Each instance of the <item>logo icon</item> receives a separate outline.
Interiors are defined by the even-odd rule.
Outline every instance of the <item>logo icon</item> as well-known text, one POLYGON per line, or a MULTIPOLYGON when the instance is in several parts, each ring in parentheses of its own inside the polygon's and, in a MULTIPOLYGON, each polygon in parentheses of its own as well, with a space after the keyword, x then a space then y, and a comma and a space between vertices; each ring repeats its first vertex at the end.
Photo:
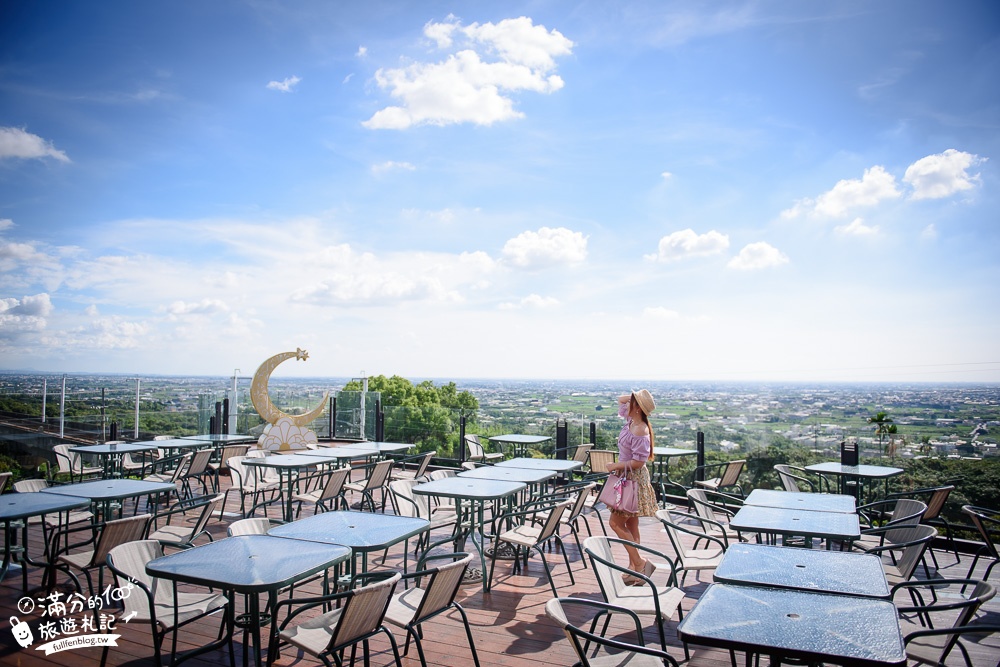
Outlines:
POLYGON ((19 619, 15 616, 11 616, 10 620, 13 636, 22 648, 26 648, 32 644, 33 640, 32 632, 30 627, 27 623, 19 621, 19 619))

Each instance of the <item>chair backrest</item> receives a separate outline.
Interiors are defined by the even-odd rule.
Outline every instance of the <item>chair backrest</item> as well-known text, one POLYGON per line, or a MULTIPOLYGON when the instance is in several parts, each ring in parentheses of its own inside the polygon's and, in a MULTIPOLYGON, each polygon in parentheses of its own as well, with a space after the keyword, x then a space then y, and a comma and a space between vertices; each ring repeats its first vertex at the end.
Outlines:
POLYGON ((398 515, 408 517, 430 519, 429 496, 413 494, 412 488, 418 483, 412 480, 396 480, 388 484, 388 488, 392 495, 393 504, 398 515))
POLYGON ((192 538, 197 536, 205 530, 213 512, 220 507, 225 498, 225 494, 218 494, 205 503, 198 518, 193 526, 192 533, 192 538))
POLYGON ((251 456, 235 456, 228 459, 227 464, 231 473, 234 487, 246 490, 255 488, 257 480, 256 468, 245 465, 244 461, 251 456))
MULTIPOLYGON (((686 491, 690 507, 694 510, 698 517, 720 523, 723 523, 722 518, 716 513, 724 510, 709 500, 707 491, 699 488, 693 488, 686 491)), ((728 519, 728 513, 726 518, 728 519)))
POLYGON ((733 486, 737 484, 740 475, 747 460, 735 460, 733 461, 729 461, 720 479, 719 487, 733 486))
POLYGON ((585 464, 587 461, 589 456, 589 452, 593 449, 594 445, 590 443, 585 443, 577 446, 573 456, 573 461, 581 462, 585 464))
POLYGON ((467 449, 467 454, 466 459, 470 461, 480 461, 485 460, 485 450, 479 439, 478 435, 474 434, 467 434, 465 437, 465 442, 467 449))
POLYGON ((264 535, 270 530, 271 524, 269 518, 263 518, 251 517, 253 518, 241 519, 230 524, 227 529, 227 535, 231 537, 243 535, 264 535))
POLYGON ((235 456, 245 456, 249 450, 249 444, 236 444, 232 445, 227 445, 222 448, 220 455, 219 468, 226 468, 228 464, 229 459, 235 456))
POLYGON ((565 511, 574 503, 571 499, 556 503, 551 507, 539 532, 537 539, 537 543, 541 543, 551 538, 558 532, 560 521, 565 511))
POLYGON ((616 597, 623 592, 626 586, 618 572, 606 564, 615 562, 611 547, 611 542, 608 537, 600 536, 590 536, 585 539, 583 544, 585 553, 590 557, 592 566, 605 599, 616 597))
POLYGON ((108 554, 112 549, 120 545, 144 539, 146 535, 148 525, 152 517, 149 513, 110 521, 106 522, 101 530, 89 567, 103 566, 106 562, 108 554))
POLYGON ((330 471, 327 475, 324 486, 319 498, 320 502, 332 499, 337 497, 343 493, 344 487, 349 479, 351 471, 351 467, 342 467, 330 471))
POLYGON ((784 490, 788 492, 799 492, 800 490, 796 481, 795 476, 793 476, 787 464, 777 464, 773 466, 774 470, 778 473, 780 481, 784 490))
MULTIPOLYGON (((119 545, 110 550, 107 556, 107 562, 113 571, 120 586, 124 584, 122 577, 145 586, 156 603, 173 607, 172 586, 167 582, 160 586, 160 580, 147 574, 145 567, 147 563, 164 555, 161 544, 155 540, 138 540, 119 545)), ((149 598, 134 590, 133 594, 123 597, 124 611, 126 615, 135 611, 140 619, 149 619, 151 614, 149 598)))
POLYGON ((390 459, 386 459, 375 464, 366 482, 365 486, 366 490, 370 490, 383 488, 389 478, 394 462, 390 459))
POLYGON ((3 493, 6 489, 7 484, 8 484, 12 477, 12 472, 2 472, 0 475, 0 493, 3 493))
POLYGON ((457 471, 452 469, 440 469, 430 472, 428 475, 428 477, 431 481, 444 478, 453 477, 457 475, 457 471))
POLYGON ((971 505, 964 505, 961 510, 968 516, 979 533, 983 543, 983 549, 987 555, 994 559, 1000 559, 1000 555, 993 534, 1000 534, 1000 514, 992 510, 971 505))
POLYGON ((930 541, 937 535, 937 531, 933 526, 919 525, 909 525, 892 530, 894 542, 898 544, 907 544, 896 558, 896 566, 903 580, 908 581, 921 560, 930 541))
POLYGON ((78 471, 75 468, 75 464, 78 459, 75 453, 69 451, 69 446, 64 444, 58 444, 53 446, 53 450, 55 454, 59 468, 59 472, 71 474, 78 471))
POLYGON ((213 449, 204 449, 193 452, 191 458, 184 476, 198 476, 204 474, 207 470, 213 454, 213 449))
POLYGON ((617 458, 617 450, 603 450, 591 449, 588 454, 590 473, 599 474, 607 474, 607 465, 615 462, 617 458))
POLYGON ((41 479, 27 479, 14 482, 13 487, 17 492, 23 493, 38 492, 43 490, 49 486, 48 481, 41 479))
POLYGON ((388 578, 351 591, 351 595, 347 597, 336 625, 332 630, 328 650, 333 650, 341 646, 349 645, 378 630, 382 623, 397 582, 402 578, 398 572, 388 578))
POLYGON ((575 493, 572 497, 570 506, 567 510, 565 520, 572 521, 583 514, 587 507, 587 503, 588 497, 596 486, 596 482, 590 482, 590 483, 576 487, 575 493))
POLYGON ((922 517, 921 520, 925 522, 937 519, 940 515, 946 503, 951 492, 956 488, 952 485, 934 488, 926 500, 927 508, 922 517))
POLYGON ((420 478, 424 476, 433 458, 437 455, 437 451, 435 449, 434 451, 426 452, 420 461, 414 474, 414 478, 420 478))
POLYGON ((427 584, 423 588, 423 594, 410 622, 416 623, 433 616, 450 607, 453 603, 461 586, 464 575, 472 559, 472 554, 465 554, 464 557, 427 570, 429 578, 427 584))

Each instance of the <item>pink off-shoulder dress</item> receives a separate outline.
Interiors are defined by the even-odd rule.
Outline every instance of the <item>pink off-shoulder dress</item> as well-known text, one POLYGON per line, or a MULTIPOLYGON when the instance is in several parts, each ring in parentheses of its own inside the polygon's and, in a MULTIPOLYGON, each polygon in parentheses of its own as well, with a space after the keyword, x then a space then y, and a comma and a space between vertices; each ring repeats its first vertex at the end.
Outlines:
POLYGON ((638 513, 634 514, 611 509, 612 512, 628 516, 654 516, 658 508, 654 490, 651 483, 648 466, 644 464, 649 460, 651 442, 649 435, 641 436, 635 435, 631 430, 632 420, 628 415, 628 402, 619 404, 619 416, 625 418, 626 421, 620 432, 618 439, 618 462, 627 462, 635 460, 643 461, 644 465, 627 473, 626 478, 634 481, 637 485, 638 513))

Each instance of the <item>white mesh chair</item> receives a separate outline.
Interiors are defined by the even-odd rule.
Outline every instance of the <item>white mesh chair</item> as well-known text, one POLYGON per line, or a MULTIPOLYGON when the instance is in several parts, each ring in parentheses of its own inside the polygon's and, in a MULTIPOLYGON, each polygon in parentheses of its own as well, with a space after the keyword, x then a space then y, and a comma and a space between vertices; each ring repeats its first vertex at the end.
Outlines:
MULTIPOLYGON (((244 465, 244 461, 248 457, 231 457, 227 462, 231 475, 232 482, 230 488, 226 490, 225 495, 227 499, 230 493, 234 492, 240 495, 240 515, 244 518, 248 518, 247 500, 248 496, 251 501, 251 510, 263 504, 265 516, 269 505, 280 500, 280 490, 278 481, 268 480, 257 473, 257 468, 244 465)), ((222 509, 220 509, 220 520, 221 516, 222 509)))
POLYGON ((323 660, 324 664, 329 665, 331 655, 339 666, 342 660, 337 654, 347 648, 363 642, 365 663, 369 661, 367 640, 383 632, 390 641, 395 664, 402 667, 397 644, 391 632, 385 625, 385 616, 397 582, 401 579, 400 573, 376 572, 357 575, 356 580, 373 582, 358 588, 339 593, 300 600, 292 599, 278 602, 273 616, 277 618, 282 607, 289 607, 288 615, 281 624, 273 623, 269 644, 267 665, 271 665, 279 656, 280 645, 289 644, 323 660), (334 603, 338 604, 336 608, 315 616, 307 617, 296 625, 290 625, 302 612, 320 607, 327 608, 334 603))
MULTIPOLYGON (((664 625, 668 618, 676 612, 679 620, 683 618, 681 603, 686 595, 677 585, 675 562, 665 554, 642 545, 618 538, 594 536, 584 540, 584 551, 590 559, 605 602, 613 607, 623 607, 640 616, 652 616, 660 639, 661 649, 666 652, 666 639, 664 625), (612 549, 613 544, 628 545, 643 553, 655 556, 658 560, 653 576, 659 578, 664 571, 668 574, 665 583, 657 583, 642 572, 636 572, 616 563, 612 549), (624 573, 643 581, 644 586, 627 586, 621 577, 624 573)), ((601 635, 606 632, 610 619, 608 615, 601 635)), ((689 658, 688 646, 684 645, 685 657, 689 658)), ((609 610, 599 615, 613 613, 609 610)))
MULTIPOLYGON (((427 665, 421 641, 422 635, 421 624, 452 609, 460 614, 465 629, 475 666, 481 667, 468 618, 464 610, 456 600, 465 573, 472 558, 471 554, 460 553, 427 556, 418 563, 418 571, 404 576, 404 580, 417 580, 417 585, 393 596, 385 616, 385 621, 405 630, 407 634, 403 655, 407 654, 411 637, 416 645, 422 667, 427 665), (451 562, 435 567, 420 569, 424 564, 433 560, 450 560, 451 562), (426 578, 426 585, 421 581, 426 578)), ((448 651, 454 656, 453 650, 448 651)))
POLYGON ((375 512, 378 507, 384 508, 387 485, 394 463, 390 458, 379 462, 370 467, 369 473, 365 479, 359 482, 351 482, 344 485, 344 489, 360 493, 362 497, 358 507, 362 509, 367 501, 370 511, 375 512), (377 506, 375 499, 375 492, 381 492, 381 502, 377 506))
MULTIPOLYGON (((558 532, 561 517, 571 504, 570 500, 553 503, 549 501, 537 501, 523 506, 520 510, 503 514, 494 523, 499 526, 513 526, 494 537, 494 549, 504 542, 515 548, 514 573, 520 570, 522 558, 526 568, 529 554, 533 550, 537 551, 542 560, 546 575, 554 596, 558 596, 554 580, 545 556, 543 547, 553 540, 562 552, 572 584, 576 584, 566 551, 558 532), (540 516, 540 512, 548 512, 544 519, 540 516)), ((490 568, 489 581, 492 582, 497 558, 492 558, 490 568)))
POLYGON ((454 528, 458 516, 453 507, 441 508, 435 507, 430 496, 414 494, 412 490, 419 482, 408 480, 398 480, 389 483, 388 488, 395 513, 400 516, 426 519, 430 522, 430 528, 419 536, 415 549, 419 552, 423 545, 430 543, 430 535, 434 529, 443 527, 454 528))
POLYGON ((640 619, 636 613, 624 607, 620 607, 597 601, 580 598, 552 598, 545 604, 546 615, 563 629, 580 661, 576 664, 582 667, 678 667, 676 660, 666 652, 645 646, 640 619), (596 621, 601 614, 626 614, 633 620, 638 644, 632 644, 593 633, 596 621), (585 630, 578 625, 571 623, 566 610, 574 606, 583 607, 598 614, 593 620, 590 631, 585 630), (591 649, 591 645, 597 645, 601 649, 599 653, 591 649))
MULTIPOLYGON (((226 597, 220 593, 193 593, 177 592, 175 601, 174 583, 149 576, 144 569, 147 563, 164 555, 160 543, 154 540, 139 540, 120 545, 110 550, 106 558, 108 566, 114 574, 119 587, 132 583, 133 592, 123 599, 124 616, 130 616, 129 623, 146 623, 150 625, 153 637, 154 665, 161 665, 161 647, 166 633, 172 631, 171 659, 176 652, 178 630, 187 624, 224 609, 227 603, 226 597)), ((220 621, 219 640, 225 628, 224 616, 220 621)), ((104 647, 101 665, 106 663, 108 647, 104 647)), ((230 663, 234 660, 230 641, 230 663)))
POLYGON ((944 665, 951 651, 957 646, 963 655, 967 667, 973 667, 967 650, 960 640, 962 635, 978 633, 988 633, 1000 631, 1000 626, 974 623, 976 612, 996 595, 995 587, 984 581, 965 579, 935 579, 927 581, 917 581, 900 583, 893 587, 892 596, 902 590, 908 591, 911 599, 922 602, 923 596, 919 594, 919 589, 926 589, 936 598, 949 587, 961 585, 962 591, 969 585, 973 587, 967 597, 955 592, 949 593, 947 602, 898 606, 900 617, 900 630, 904 637, 907 656, 915 664, 944 665), (940 627, 942 614, 946 616, 951 612, 956 612, 948 627, 940 627), (939 627, 935 628, 930 621, 932 612, 939 627))
POLYGON ((85 465, 81 456, 76 452, 70 451, 70 445, 58 444, 53 446, 53 450, 57 460, 60 474, 66 474, 70 477, 70 482, 81 481, 86 478, 95 477, 100 477, 104 471, 102 467, 85 465))
POLYGON ((412 480, 425 481, 429 466, 433 458, 437 455, 437 450, 423 453, 416 456, 397 460, 391 474, 390 479, 394 481, 399 480, 412 480), (414 469, 404 468, 398 464, 404 462, 417 462, 414 469))
POLYGON ((271 527, 271 523, 268 518, 264 518, 252 517, 254 518, 241 519, 233 522, 227 528, 227 536, 254 535, 266 535, 271 527))
MULTIPOLYGON (((656 512, 656 516, 662 523, 677 557, 675 572, 681 572, 680 584, 683 585, 688 571, 714 570, 721 562, 728 545, 728 541, 724 533, 717 537, 706 531, 703 526, 713 524, 710 520, 671 510, 661 509, 656 512), (682 538, 684 534, 696 537, 696 544, 703 541, 709 543, 705 549, 688 549, 682 538)), ((724 529, 721 525, 716 524, 716 535, 724 529)))
POLYGON ((212 513, 221 506, 225 498, 224 494, 219 494, 214 497, 202 497, 181 501, 165 511, 157 514, 153 517, 153 530, 146 539, 156 540, 164 547, 168 546, 180 549, 192 548, 196 540, 204 535, 212 542, 212 537, 207 529, 212 513), (165 516, 166 524, 158 528, 158 521, 165 516))
POLYGON ((467 434, 465 438, 466 456, 465 461, 489 463, 501 460, 505 457, 503 452, 487 453, 477 434, 467 434))
POLYGON ((80 570, 86 577, 90 596, 104 590, 103 577, 108 555, 111 550, 119 545, 143 539, 145 535, 151 516, 146 514, 104 522, 95 535, 91 526, 64 529, 68 546, 65 552, 57 554, 54 563, 54 567, 65 571, 71 578, 78 593, 83 591, 80 582, 72 570, 80 570), (77 544, 69 544, 69 533, 82 532, 90 536, 90 540, 77 544), (94 569, 98 571, 98 586, 95 590, 91 573, 94 569), (85 546, 92 543, 92 548, 71 552, 68 551, 77 546, 85 546))
POLYGON ((717 474, 716 476, 703 480, 695 480, 693 485, 715 491, 721 491, 725 489, 735 489, 737 493, 741 498, 744 494, 738 481, 747 460, 734 460, 720 464, 710 464, 699 468, 706 470, 714 468, 717 474))
POLYGON ((301 513, 303 503, 314 504, 314 513, 335 510, 339 506, 347 510, 347 503, 344 493, 351 471, 349 466, 325 472, 320 477, 319 487, 293 494, 292 501, 297 503, 296 519, 301 513))

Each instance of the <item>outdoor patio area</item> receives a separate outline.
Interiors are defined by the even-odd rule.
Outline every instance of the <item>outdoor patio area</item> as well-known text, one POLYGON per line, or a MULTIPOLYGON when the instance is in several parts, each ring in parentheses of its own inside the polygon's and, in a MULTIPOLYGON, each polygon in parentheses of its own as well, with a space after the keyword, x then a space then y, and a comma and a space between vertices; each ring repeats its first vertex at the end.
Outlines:
MULTIPOLYGON (((573 665, 579 661, 563 630, 546 615, 545 606, 554 597, 539 554, 533 553, 520 573, 514 573, 512 560, 498 560, 492 588, 486 592, 477 578, 461 584, 457 599, 468 615, 481 665, 573 665)), ((0 664, 27 667, 46 665, 99 665, 102 652, 101 648, 75 648, 47 656, 35 649, 48 641, 40 637, 41 610, 45 604, 41 568, 28 567, 28 595, 34 599, 36 610, 24 613, 21 571, 13 568, 0 585, 0 617, 26 621, 33 632, 33 645, 22 649, 11 631, 0 632, 0 664)), ((427 664, 448 667, 473 663, 460 615, 453 610, 425 623, 423 647, 427 664)), ((598 580, 566 527, 562 531, 575 583, 571 583, 563 558, 555 549, 545 551, 559 597, 602 599, 598 580)), ((152 637, 148 626, 126 622, 120 609, 114 610, 118 646, 109 649, 107 665, 152 665, 152 637)), ((216 640, 220 625, 219 613, 183 627, 178 636, 178 652, 201 647, 216 640)), ((405 567, 414 570, 414 538, 392 545, 383 564, 381 550, 362 554, 369 572, 404 569, 404 548, 411 550, 405 567)), ((1000 659, 1000 635, 964 637, 975 667, 995 667, 1000 659)), ((679 607, 686 616, 712 581, 713 570, 688 572, 682 586, 684 595, 679 607)), ((216 543, 226 538, 228 526, 240 518, 240 498, 236 492, 227 496, 222 519, 216 511, 206 527, 216 543)), ((674 550, 660 521, 654 518, 640 519, 643 544, 674 558, 674 550)), ((690 665, 727 667, 732 663, 729 650, 690 645, 690 665)), ((938 577, 959 578, 965 577, 973 556, 964 554, 958 564, 954 554, 937 547, 938 577)), ((680 663, 686 659, 677 631, 678 617, 673 613, 664 626, 668 652, 680 663)), ((275 665, 321 665, 317 658, 285 645, 275 665)), ((630 620, 620 614, 613 619, 607 635, 631 644, 637 640, 630 620)), ((382 634, 370 640, 373 666, 393 663, 389 641, 382 634)), ((220 648, 189 659, 186 664, 199 665, 229 664, 228 649, 220 648)), ((978 612, 976 623, 1000 625, 1000 598, 993 598, 978 612)), ((652 617, 644 616, 642 621, 646 646, 657 648, 661 641, 652 617)), ((239 629, 233 641, 236 664, 254 663, 252 652, 247 652, 239 629)), ((322 581, 314 579, 295 589, 295 598, 322 594, 322 581)), ((42 553, 41 531, 36 527, 30 531, 28 553, 35 558, 42 553)), ((57 589, 70 594, 73 586, 65 572, 57 572, 57 589)), ((412 642, 402 664, 413 667, 421 664, 412 642)), ((942 600, 960 599, 957 587, 938 592, 942 600)), ((407 637, 404 630, 392 628, 401 653, 407 637)), ((282 511, 280 503, 267 508, 267 517, 279 520, 282 511)), ((952 651, 947 665, 964 665, 961 651, 952 651)), ((588 525, 595 535, 602 535, 599 521, 592 514, 588 525)), ((237 614, 249 604, 243 595, 234 595, 237 614)), ((206 588, 182 583, 181 591, 206 593, 206 588)), ((135 500, 124 500, 124 516, 132 515, 135 500)), ((448 528, 433 529, 432 541, 446 536, 448 528)), ((362 493, 346 493, 351 504, 362 501, 362 493)), ((170 652, 172 633, 163 644, 165 660, 170 652)), ((220 492, 230 488, 230 477, 222 476, 220 492)), ((682 536, 688 548, 694 547, 694 536, 682 536)), ((305 505, 301 517, 312 516, 313 506, 305 505)), ((917 567, 915 579, 925 578, 924 567, 917 567)), ((262 629, 265 658, 268 626, 262 629)), ((652 577, 658 582, 665 577, 662 569, 652 577)), ((298 541, 287 539, 290 554, 298 541)), ((620 563, 627 562, 623 551, 616 554, 620 563)), ((984 571, 988 561, 977 566, 977 575, 984 571)), ((66 614, 79 620, 88 613, 66 614)), ((872 621, 868 618, 856 618, 857 625, 872 621)), ((354 481, 362 481, 360 470, 355 470, 354 481)), ((448 548, 439 546, 434 553, 446 553, 448 548)), ((472 568, 480 569, 478 558, 473 559, 472 568)), ((606 525, 609 512, 601 507, 606 525)), ((114 582, 109 572, 104 585, 114 582)), ((741 664, 745 656, 737 653, 736 660, 741 664)), ((194 521, 198 512, 183 520, 194 521)), ((941 620, 954 617, 942 612, 941 620)), ((141 498, 140 514, 147 501, 141 498)), ((476 553, 469 543, 465 551, 476 553)), ((278 599, 289 597, 283 590, 278 599)), ((197 544, 209 542, 202 536, 197 544)))

